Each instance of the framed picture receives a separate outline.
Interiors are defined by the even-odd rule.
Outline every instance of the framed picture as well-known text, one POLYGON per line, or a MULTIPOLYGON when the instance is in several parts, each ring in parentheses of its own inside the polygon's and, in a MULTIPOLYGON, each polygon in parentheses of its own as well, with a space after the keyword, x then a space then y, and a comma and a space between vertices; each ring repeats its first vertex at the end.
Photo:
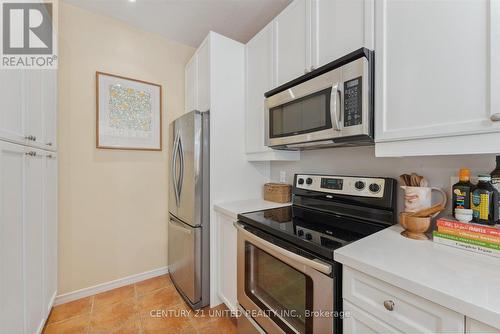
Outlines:
POLYGON ((156 84, 101 72, 96 72, 96 147, 103 149, 142 150, 162 150, 162 98, 161 85, 156 84))

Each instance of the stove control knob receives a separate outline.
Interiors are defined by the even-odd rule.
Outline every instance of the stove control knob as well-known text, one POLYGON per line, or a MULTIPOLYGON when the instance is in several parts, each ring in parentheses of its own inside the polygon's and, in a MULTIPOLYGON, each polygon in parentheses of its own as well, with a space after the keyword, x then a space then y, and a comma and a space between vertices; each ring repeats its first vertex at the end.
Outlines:
POLYGON ((355 182, 355 188, 358 190, 363 190, 365 187, 365 183, 362 181, 359 181, 355 182))
POLYGON ((373 193, 378 193, 380 190, 380 185, 376 184, 377 183, 372 183, 371 185, 370 183, 369 190, 373 193))
POLYGON ((308 240, 312 240, 312 235, 310 233, 306 233, 305 235, 305 239, 308 240))
POLYGON ((313 183, 313 179, 311 178, 307 178, 306 180, 306 184, 309 185, 311 185, 313 183))
POLYGON ((299 178, 298 180, 298 184, 300 185, 304 184, 304 179, 303 178, 299 178))
POLYGON ((301 237, 304 235, 304 231, 302 230, 298 230, 297 233, 298 236, 301 237))

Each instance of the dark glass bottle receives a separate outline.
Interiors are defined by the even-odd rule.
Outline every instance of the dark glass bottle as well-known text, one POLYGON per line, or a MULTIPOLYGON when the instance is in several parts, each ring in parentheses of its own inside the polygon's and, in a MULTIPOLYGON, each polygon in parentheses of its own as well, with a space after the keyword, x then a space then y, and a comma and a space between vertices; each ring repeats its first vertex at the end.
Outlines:
MULTIPOLYGON (((491 181, 492 185, 496 188, 499 193, 500 193, 500 156, 497 156, 496 159, 496 167, 491 173, 491 181)), ((498 206, 499 208, 499 210, 500 211, 500 202, 498 206)), ((499 202, 500 200, 500 195, 499 197, 499 202)), ((500 216, 500 212, 499 213, 499 217, 500 216)))
POLYGON ((471 195, 471 208, 473 211, 473 222, 479 223, 493 225, 499 220, 499 193, 491 183, 491 177, 488 175, 479 175, 479 182, 476 187, 473 188, 471 195))
POLYGON ((459 182, 453 185, 452 192, 453 190, 452 197, 452 203, 453 215, 455 216, 455 208, 467 209, 471 209, 470 208, 471 191, 474 185, 470 181, 470 170, 464 168, 460 169, 459 176, 459 182))

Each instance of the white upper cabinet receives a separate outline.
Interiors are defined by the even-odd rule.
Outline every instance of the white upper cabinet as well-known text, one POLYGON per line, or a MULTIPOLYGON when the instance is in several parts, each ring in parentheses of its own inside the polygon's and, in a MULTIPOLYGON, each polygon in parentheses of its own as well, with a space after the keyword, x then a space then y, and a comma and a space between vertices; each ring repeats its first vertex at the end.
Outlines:
POLYGON ((374 0, 312 0, 312 64, 315 69, 341 57, 353 51, 363 47, 373 50, 374 38, 374 0))
POLYGON ((193 110, 206 111, 210 110, 210 57, 209 38, 207 37, 196 51, 192 58, 185 67, 185 112, 189 112, 193 110))
POLYGON ((1 94, 0 99, 0 138, 6 139, 10 139, 18 141, 24 141, 25 136, 24 131, 23 115, 24 113, 24 93, 24 71, 20 70, 0 70, 0 90, 1 94))
POLYGON ((310 70, 311 62, 310 31, 310 0, 295 0, 276 17, 274 21, 274 57, 275 61, 274 68, 275 81, 276 86, 281 85, 302 75, 310 70))
POLYGON ((189 112, 197 108, 197 95, 198 97, 197 90, 197 55, 195 54, 188 63, 185 68, 185 112, 189 112))
POLYGON ((496 113, 500 113, 500 70, 500 34, 499 30, 500 8, 495 0, 426 1, 412 0, 405 1, 391 0, 380 0, 375 3, 376 97, 376 156, 393 156, 500 152, 500 122, 496 120, 496 113))
POLYGON ((57 145, 57 70, 44 70, 42 73, 42 103, 43 125, 43 140, 42 145, 49 149, 55 149, 57 145))
POLYGON ((202 111, 208 111, 210 108, 210 57, 209 40, 205 39, 201 46, 197 50, 197 91, 198 93, 197 110, 202 111))
POLYGON ((25 131, 27 136, 33 138, 29 140, 38 143, 43 142, 43 105, 42 70, 26 70, 25 73, 26 82, 25 89, 25 109, 26 107, 25 116, 26 124, 25 131))
POLYGON ((265 134, 264 127, 265 100, 264 93, 272 88, 272 24, 269 24, 249 41, 246 46, 246 129, 246 153, 252 153, 272 150, 264 146, 264 138, 265 134))
POLYGON ((246 132, 246 146, 247 160, 252 161, 285 160, 296 160, 300 158, 300 152, 295 152, 279 151, 273 150, 265 146, 264 142, 265 136, 265 124, 264 120, 265 110, 265 102, 264 93, 272 88, 272 67, 273 24, 270 23, 247 43, 246 48, 246 98, 245 120, 246 132))
POLYGON ((57 70, 0 70, 0 139, 50 150, 56 150, 57 124, 57 70))
POLYGON ((302 75, 339 58, 363 46, 373 50, 374 42, 374 0, 295 0, 274 19, 274 78, 273 87, 279 86, 302 75))

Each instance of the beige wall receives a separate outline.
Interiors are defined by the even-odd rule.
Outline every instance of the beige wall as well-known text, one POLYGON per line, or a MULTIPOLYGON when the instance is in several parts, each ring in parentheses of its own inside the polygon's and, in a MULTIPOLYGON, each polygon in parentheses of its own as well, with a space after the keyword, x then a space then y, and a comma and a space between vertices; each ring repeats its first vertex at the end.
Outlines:
POLYGON ((168 210, 167 199, 168 170, 167 151, 168 123, 184 110, 184 67, 195 49, 166 39, 160 36, 138 30, 119 21, 92 13, 61 2, 60 6, 59 95, 59 177, 59 294, 65 293, 112 280, 166 266, 167 262, 167 234, 166 226, 168 210), (101 71, 161 84, 163 89, 163 152, 100 150, 95 148, 95 71, 101 71))

